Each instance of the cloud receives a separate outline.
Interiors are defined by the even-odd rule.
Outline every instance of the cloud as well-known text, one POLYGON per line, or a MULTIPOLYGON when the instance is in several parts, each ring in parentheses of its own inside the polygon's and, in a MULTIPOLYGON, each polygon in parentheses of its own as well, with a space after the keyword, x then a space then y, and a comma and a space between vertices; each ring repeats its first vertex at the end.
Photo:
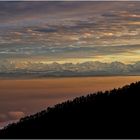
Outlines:
POLYGON ((8 113, 9 117, 13 120, 16 120, 21 118, 25 116, 24 112, 18 111, 11 111, 9 112, 8 113))
POLYGON ((6 121, 7 121, 8 118, 6 114, 2 114, 1 112, 0 117, 0 123, 6 121))
POLYGON ((12 111, 5 113, 1 113, 0 116, 0 123, 9 121, 18 120, 23 117, 25 116, 24 112, 18 111, 12 111))
POLYGON ((16 122, 20 119, 25 116, 24 112, 18 111, 9 111, 11 112, 1 113, 0 114, 0 129, 1 129, 11 123, 16 122))
POLYGON ((34 31, 47 33, 56 32, 57 32, 57 30, 53 28, 42 28, 38 29, 34 30, 34 31))
POLYGON ((128 57, 139 57, 139 53, 137 53, 140 49, 140 38, 139 21, 140 23, 139 12, 140 12, 139 7, 140 6, 138 2, 99 2, 96 1, 92 2, 80 2, 76 1, 62 2, 41 2, 0 2, 0 23, 1 21, 0 30, 0 59, 35 59, 43 57, 48 61, 56 61, 59 59, 63 60, 68 59, 85 59, 90 59, 97 60, 99 56, 108 60, 111 61, 110 55, 118 56, 122 60, 117 60, 124 62, 128 61, 128 57))

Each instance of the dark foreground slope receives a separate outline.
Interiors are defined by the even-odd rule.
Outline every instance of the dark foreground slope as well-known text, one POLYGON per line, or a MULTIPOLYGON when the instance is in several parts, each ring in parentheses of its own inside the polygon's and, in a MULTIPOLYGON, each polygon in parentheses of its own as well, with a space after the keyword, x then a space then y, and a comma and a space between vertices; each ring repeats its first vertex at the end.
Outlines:
POLYGON ((43 111, 32 116, 27 117, 20 120, 17 124, 13 124, 7 127, 0 132, 0 138, 140 138, 140 114, 139 116, 140 110, 140 82, 132 83, 132 84, 116 90, 116 89, 102 93, 101 91, 96 94, 92 94, 85 97, 81 97, 77 98, 72 101, 68 101, 64 103, 59 104, 52 108, 48 108, 47 111, 43 111))

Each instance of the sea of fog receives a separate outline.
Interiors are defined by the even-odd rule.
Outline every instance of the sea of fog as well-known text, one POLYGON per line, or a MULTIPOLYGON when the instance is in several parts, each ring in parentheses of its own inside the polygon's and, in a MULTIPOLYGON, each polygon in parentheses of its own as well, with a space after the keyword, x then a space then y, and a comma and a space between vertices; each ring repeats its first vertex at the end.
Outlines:
POLYGON ((35 79, 12 79, 0 80, 0 127, 4 126, 8 123, 12 121, 15 121, 27 115, 32 114, 47 108, 48 106, 52 106, 56 104, 67 100, 70 99, 70 100, 74 98, 82 95, 86 95, 100 90, 101 91, 109 90, 109 89, 121 87, 132 82, 135 82, 140 80, 140 76, 113 76, 107 77, 103 76, 105 77, 77 77, 61 78, 57 78, 35 79))

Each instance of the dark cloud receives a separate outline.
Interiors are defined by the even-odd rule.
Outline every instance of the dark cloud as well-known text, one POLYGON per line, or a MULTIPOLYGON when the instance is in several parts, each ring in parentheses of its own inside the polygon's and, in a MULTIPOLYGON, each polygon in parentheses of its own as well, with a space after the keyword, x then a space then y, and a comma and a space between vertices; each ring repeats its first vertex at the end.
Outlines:
POLYGON ((115 46, 111 46, 105 45, 107 46, 88 46, 84 47, 80 46, 64 47, 43 47, 43 50, 41 46, 40 48, 34 46, 26 47, 22 48, 22 49, 17 46, 15 46, 11 49, 0 49, 1 50, 0 55, 4 57, 5 55, 5 58, 24 58, 34 56, 43 56, 47 58, 51 57, 55 59, 60 58, 82 58, 95 57, 99 55, 106 57, 108 55, 118 55, 120 54, 132 52, 140 49, 140 46, 138 45, 125 45, 115 46), (78 54, 80 55, 77 55, 78 54))
POLYGON ((42 32, 46 33, 57 32, 57 29, 53 28, 42 28, 34 30, 35 31, 42 32))

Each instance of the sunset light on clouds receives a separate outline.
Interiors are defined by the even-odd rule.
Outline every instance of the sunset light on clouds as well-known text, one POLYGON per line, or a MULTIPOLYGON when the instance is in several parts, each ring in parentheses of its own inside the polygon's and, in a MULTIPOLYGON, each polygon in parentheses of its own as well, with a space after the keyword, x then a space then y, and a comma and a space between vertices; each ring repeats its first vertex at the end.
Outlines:
POLYGON ((139 30, 140 23, 139 6, 139 2, 71 2, 41 2, 1 2, 0 7, 1 14, 0 19, 0 58, 5 59, 9 61, 14 61, 18 60, 18 62, 29 61, 36 62, 36 60, 47 63, 54 62, 66 63, 69 62, 76 63, 74 62, 97 61, 106 62, 119 61, 125 63, 134 63, 135 61, 139 61, 140 49, 139 45, 140 43, 140 28, 139 30))
POLYGON ((34 113, 54 104, 83 95, 86 95, 93 92, 101 90, 108 90, 112 88, 117 88, 122 86, 139 80, 140 72, 140 2, 136 1, 55 1, 14 1, 0 1, 0 128, 11 122, 16 121, 25 116, 34 113))

